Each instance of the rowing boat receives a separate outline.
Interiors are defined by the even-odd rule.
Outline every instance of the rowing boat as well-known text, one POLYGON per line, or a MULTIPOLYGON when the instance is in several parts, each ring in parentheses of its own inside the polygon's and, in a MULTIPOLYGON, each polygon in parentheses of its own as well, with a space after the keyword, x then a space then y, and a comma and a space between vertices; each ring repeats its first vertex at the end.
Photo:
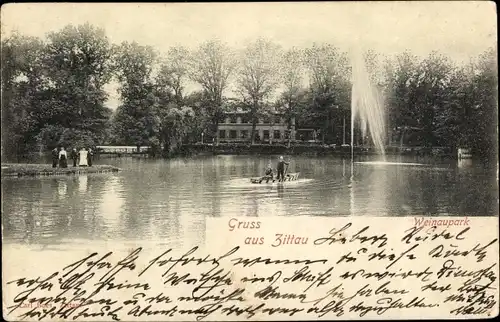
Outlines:
POLYGON ((281 182, 294 181, 298 180, 298 179, 300 172, 296 172, 298 173, 291 173, 285 174, 284 179, 282 180, 277 180, 276 176, 272 178, 269 176, 265 176, 256 178, 252 178, 250 179, 251 183, 255 184, 268 183, 277 183, 281 182))

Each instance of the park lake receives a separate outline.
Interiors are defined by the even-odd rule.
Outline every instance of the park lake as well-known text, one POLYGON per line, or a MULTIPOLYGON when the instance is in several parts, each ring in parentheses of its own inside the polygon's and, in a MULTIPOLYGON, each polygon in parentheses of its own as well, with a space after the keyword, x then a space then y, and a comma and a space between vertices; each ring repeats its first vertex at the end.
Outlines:
POLYGON ((276 185, 255 185, 250 183, 249 178, 261 175, 269 161, 276 163, 278 156, 242 156, 221 155, 168 159, 128 158, 102 158, 94 163, 114 166, 123 170, 115 173, 77 174, 41 177, 2 178, 3 212, 2 217, 3 241, 9 243, 52 245, 84 241, 159 241, 181 246, 187 241, 194 244, 204 242, 206 217, 237 216, 255 218, 269 216, 493 216, 498 215, 496 164, 490 166, 473 160, 460 161, 447 159, 388 156, 388 162, 379 162, 376 156, 357 157, 352 164, 349 158, 296 156, 290 158, 289 172, 301 172, 299 181, 276 185))

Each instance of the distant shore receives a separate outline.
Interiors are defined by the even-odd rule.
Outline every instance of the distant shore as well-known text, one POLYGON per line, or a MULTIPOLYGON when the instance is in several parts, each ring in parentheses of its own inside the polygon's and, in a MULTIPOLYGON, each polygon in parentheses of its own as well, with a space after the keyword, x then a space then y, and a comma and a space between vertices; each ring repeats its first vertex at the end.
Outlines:
POLYGON ((51 164, 33 164, 11 163, 3 163, 1 172, 2 176, 11 177, 34 176, 66 175, 94 173, 100 173, 117 172, 121 169, 108 165, 96 165, 89 167, 74 167, 70 165, 66 168, 53 168, 51 164))
MULTIPOLYGON (((216 154, 277 154, 302 155, 324 155, 351 156, 351 148, 348 146, 338 146, 314 144, 294 144, 289 147, 285 144, 253 144, 253 145, 241 143, 222 143, 217 145, 203 144, 187 144, 180 149, 186 154, 212 153, 216 154)), ((430 148, 422 147, 386 147, 385 153, 388 155, 428 156, 441 157, 456 157, 456 152, 447 147, 434 147, 430 148)), ((353 155, 375 155, 379 153, 372 147, 368 147, 354 146, 353 155)))

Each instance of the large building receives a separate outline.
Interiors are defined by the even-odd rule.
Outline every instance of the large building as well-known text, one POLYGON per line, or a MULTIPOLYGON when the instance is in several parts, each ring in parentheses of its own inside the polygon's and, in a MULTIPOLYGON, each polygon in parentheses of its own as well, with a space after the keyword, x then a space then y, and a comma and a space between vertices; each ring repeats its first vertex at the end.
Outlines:
MULTIPOLYGON (((290 138, 291 140, 295 140, 296 131, 295 130, 295 118, 292 118, 289 131, 288 125, 282 114, 275 112, 267 114, 269 115, 265 117, 259 118, 258 122, 256 125, 256 142, 285 142, 290 138)), ((225 112, 225 120, 218 125, 218 134, 219 142, 226 142, 249 141, 251 140, 252 123, 248 113, 241 111, 225 112)))

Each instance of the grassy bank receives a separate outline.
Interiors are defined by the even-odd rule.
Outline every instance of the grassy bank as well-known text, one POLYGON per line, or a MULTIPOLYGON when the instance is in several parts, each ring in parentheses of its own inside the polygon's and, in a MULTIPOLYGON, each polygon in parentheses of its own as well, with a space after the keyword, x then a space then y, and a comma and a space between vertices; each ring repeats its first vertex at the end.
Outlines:
POLYGON ((119 168, 107 165, 95 165, 91 167, 74 167, 70 165, 66 168, 52 168, 52 164, 31 164, 11 163, 2 164, 2 171, 1 169, 2 176, 13 176, 17 177, 26 176, 36 176, 59 175, 85 174, 88 173, 100 173, 117 172, 120 170, 119 168))

